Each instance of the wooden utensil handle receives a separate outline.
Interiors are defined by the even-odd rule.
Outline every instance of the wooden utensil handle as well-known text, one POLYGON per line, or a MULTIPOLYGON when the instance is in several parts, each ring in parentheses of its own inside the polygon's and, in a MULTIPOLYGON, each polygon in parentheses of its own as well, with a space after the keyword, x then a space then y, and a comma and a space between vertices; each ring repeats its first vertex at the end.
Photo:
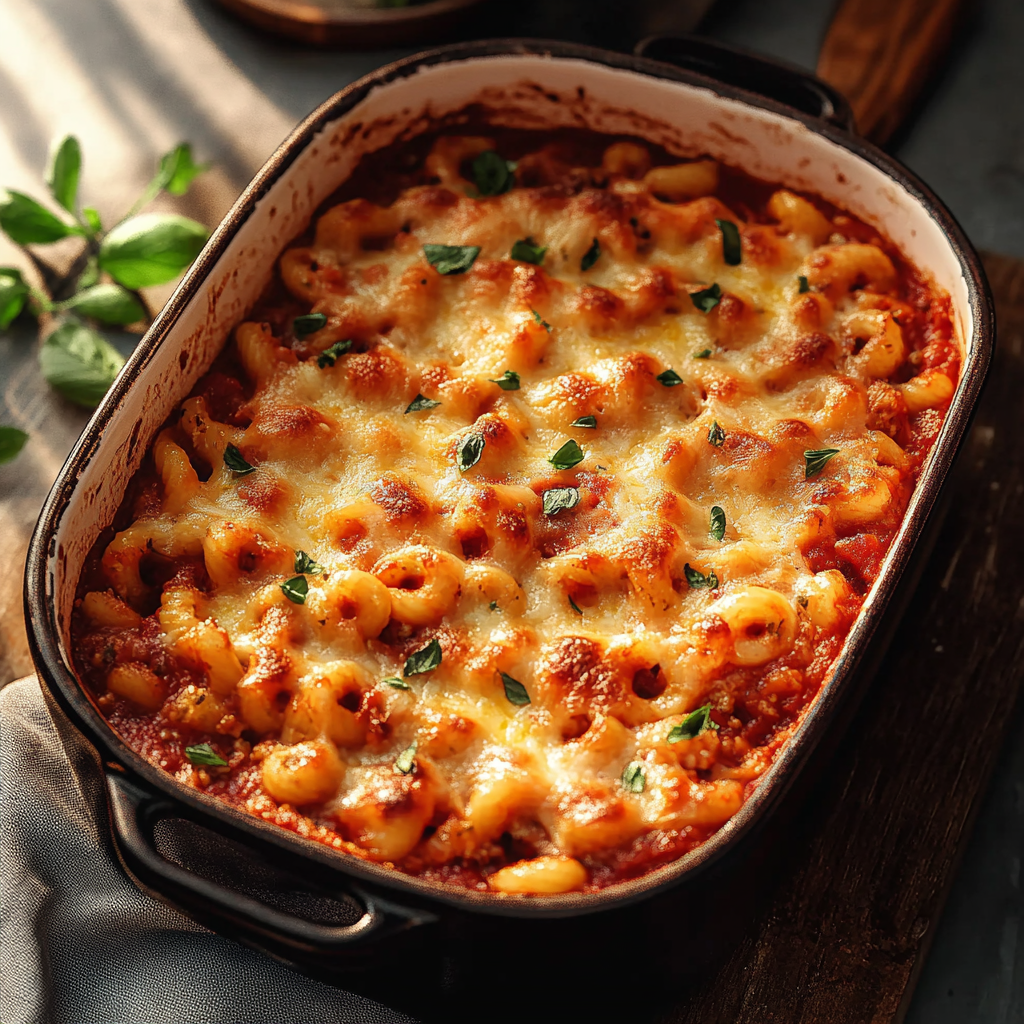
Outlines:
POLYGON ((957 20, 966 0, 842 0, 830 26, 819 56, 817 74, 844 94, 851 104, 859 133, 881 146, 901 124, 949 47, 957 20))

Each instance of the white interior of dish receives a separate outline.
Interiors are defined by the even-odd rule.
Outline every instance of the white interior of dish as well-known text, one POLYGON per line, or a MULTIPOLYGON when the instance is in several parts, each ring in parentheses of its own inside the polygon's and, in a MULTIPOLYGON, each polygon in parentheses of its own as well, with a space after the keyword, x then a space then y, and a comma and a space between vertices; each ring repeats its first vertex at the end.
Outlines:
MULTIPOLYGON (((375 89, 347 115, 327 125, 261 199, 151 357, 141 367, 130 361, 125 372, 137 375, 132 388, 109 423, 62 516, 48 575, 50 599, 55 601, 66 663, 72 599, 86 554, 114 513, 156 430, 210 364, 232 329, 255 303, 288 242, 304 230, 318 206, 348 177, 360 157, 437 118, 479 101, 491 108, 494 122, 513 127, 581 126, 604 132, 638 134, 682 156, 710 155, 763 179, 814 192, 877 227, 952 297, 958 337, 969 360, 973 342, 967 285, 956 254, 941 227, 917 199, 875 166, 806 128, 801 122, 721 97, 710 90, 577 60, 536 56, 498 56, 434 65, 375 89)), ((202 257, 189 276, 204 273, 202 257)))

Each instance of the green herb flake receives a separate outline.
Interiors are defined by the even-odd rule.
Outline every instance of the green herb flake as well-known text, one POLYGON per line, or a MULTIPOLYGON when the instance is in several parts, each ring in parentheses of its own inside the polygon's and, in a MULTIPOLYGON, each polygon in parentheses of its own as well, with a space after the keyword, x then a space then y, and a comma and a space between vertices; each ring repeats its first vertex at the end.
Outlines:
POLYGON ((442 663, 443 653, 439 642, 435 637, 427 645, 411 654, 406 661, 403 671, 404 677, 427 673, 437 668, 442 663))
POLYGON ((412 412, 424 411, 438 407, 442 404, 440 401, 428 398, 419 393, 405 410, 405 414, 412 412))
POLYGON ((395 770, 399 773, 407 775, 413 772, 416 766, 415 757, 417 746, 417 742, 413 740, 413 743, 399 754, 394 763, 395 770))
POLYGON ((514 371, 506 369, 501 377, 497 379, 488 379, 493 383, 497 384, 502 390, 509 391, 514 391, 519 390, 521 386, 520 377, 518 373, 514 371))
POLYGON ((293 332, 297 340, 301 340, 325 327, 328 319, 324 313, 310 313, 295 317, 292 322, 293 332))
POLYGON ((228 762, 221 757, 208 742, 198 745, 188 746, 184 749, 188 760, 195 765, 221 767, 227 766, 228 762))
POLYGON ((621 782, 624 789, 628 792, 639 794, 643 792, 645 788, 646 780, 645 771, 643 763, 638 761, 632 761, 624 769, 621 776, 621 782))
POLYGON ((535 243, 531 235, 524 239, 518 240, 513 244, 510 254, 511 259, 536 265, 541 265, 547 250, 547 246, 540 246, 535 243))
POLYGON ((334 343, 328 348, 319 354, 317 361, 318 367, 322 369, 334 366, 338 358, 350 351, 353 346, 353 340, 346 339, 334 343))
POLYGON ((578 614, 582 616, 583 612, 576 603, 571 596, 568 596, 568 602, 574 611, 578 614))
POLYGON ((456 461, 460 472, 465 472, 479 462, 486 444, 484 436, 478 433, 469 433, 461 438, 457 445, 456 452, 456 461))
POLYGON ((382 680, 387 686, 400 690, 407 691, 411 691, 411 686, 398 677, 388 677, 382 680))
POLYGON ((247 475, 255 471, 256 467, 250 464, 242 455, 237 446, 229 443, 226 447, 223 456, 223 460, 228 469, 239 476, 247 475))
POLYGON ((0 425, 0 464, 10 462, 18 455, 28 440, 29 435, 18 428, 8 425, 0 425))
POLYGON ((722 233, 722 244, 723 258, 726 264, 733 266, 740 265, 742 257, 742 250, 740 233, 736 223, 727 220, 716 219, 716 224, 722 233))
POLYGON ((535 309, 531 309, 531 312, 536 322, 543 327, 549 333, 552 331, 552 326, 540 316, 540 315, 535 309))
POLYGON ((836 455, 840 454, 840 450, 835 448, 827 448, 818 450, 808 450, 804 452, 805 464, 805 479, 810 479, 821 473, 824 468, 836 455))
POLYGON ((709 728, 717 730, 719 726, 710 718, 711 704, 706 704, 691 713, 669 731, 667 738, 669 743, 675 743, 684 740, 694 739, 709 728))
POLYGON ((495 150, 487 150, 476 157, 472 164, 472 176, 480 196, 496 196, 509 191, 515 184, 514 170, 516 163, 505 160, 495 150))
POLYGON ((696 308, 705 314, 710 313, 713 308, 718 305, 721 299, 722 292, 720 286, 716 283, 714 283, 707 288, 690 294, 691 301, 696 308))
POLYGON ((712 348, 706 348, 696 352, 694 352, 692 357, 696 359, 707 359, 711 356, 712 352, 712 348))
POLYGON ((489 604, 489 610, 494 611, 498 610, 498 603, 496 600, 492 600, 489 604))
POLYGON ((802 294, 810 291, 810 287, 807 276, 802 275, 798 275, 799 289, 799 293, 802 294))
POLYGON ((598 238, 594 237, 591 245, 583 256, 580 265, 581 272, 585 272, 591 269, 596 263, 601 255, 601 248, 598 238))
POLYGON ((324 572, 324 568, 313 560, 308 554, 301 550, 297 550, 295 554, 294 565, 294 572, 302 574, 318 575, 324 572))
POLYGON ((308 583, 304 576, 296 576, 280 584, 280 588, 287 598, 294 603, 301 605, 305 603, 308 592, 308 583))
POLYGON ((580 417, 571 423, 571 426, 586 429, 596 429, 597 425, 597 420, 595 416, 590 415, 580 417))
POLYGON ((460 246, 436 244, 425 244, 423 248, 424 255, 430 265, 434 267, 438 273, 446 276, 465 273, 472 267, 481 250, 479 246, 460 246))
POLYGON ((504 686, 505 694, 510 703, 516 706, 524 706, 531 703, 529 695, 524 685, 513 677, 501 671, 500 675, 504 686))
POLYGON ((724 537, 726 529, 726 515, 721 506, 716 505, 712 507, 710 518, 710 534, 716 541, 722 541, 724 537))
POLYGON ((48 336, 39 352, 39 364, 43 376, 52 387, 70 401, 88 408, 97 406, 113 382, 124 363, 124 358, 102 335, 76 320, 67 320, 48 336))
POLYGON ((551 516, 555 516, 563 511, 570 510, 578 505, 580 498, 579 490, 575 487, 552 488, 544 492, 542 497, 543 503, 543 514, 551 516))
POLYGON ((706 575, 695 569, 694 570, 687 562, 684 566, 684 571, 687 582, 690 587, 695 589, 699 588, 716 589, 719 585, 719 580, 714 571, 709 571, 706 575))
POLYGON ((564 443, 548 461, 551 465, 560 470, 570 469, 584 460, 585 454, 575 440, 571 439, 564 443))
POLYGON ((716 420, 709 429, 708 438, 709 443, 715 447, 721 447, 724 443, 726 437, 726 433, 716 420))
POLYGON ((683 383, 683 380, 674 369, 669 368, 656 376, 656 380, 665 387, 674 387, 683 383))

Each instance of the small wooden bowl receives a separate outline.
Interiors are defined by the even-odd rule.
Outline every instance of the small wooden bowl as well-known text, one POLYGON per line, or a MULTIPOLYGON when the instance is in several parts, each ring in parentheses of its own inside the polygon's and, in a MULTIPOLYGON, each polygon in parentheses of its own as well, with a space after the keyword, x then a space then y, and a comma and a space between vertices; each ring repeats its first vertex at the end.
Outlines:
POLYGON ((219 4, 243 20, 267 32, 315 46, 354 49, 387 48, 412 44, 421 45, 449 34, 470 9, 480 4, 483 0, 431 0, 402 7, 361 8, 349 5, 341 0, 218 0, 219 4))

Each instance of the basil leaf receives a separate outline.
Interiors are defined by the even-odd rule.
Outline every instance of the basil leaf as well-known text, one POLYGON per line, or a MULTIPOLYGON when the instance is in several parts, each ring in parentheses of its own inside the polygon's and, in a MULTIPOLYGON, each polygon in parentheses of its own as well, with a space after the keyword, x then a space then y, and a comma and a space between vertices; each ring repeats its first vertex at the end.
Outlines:
POLYGON ((710 519, 710 535, 718 541, 722 541, 724 537, 726 529, 726 515, 722 507, 716 505, 712 507, 710 519))
POLYGON ((411 686, 398 677, 389 677, 382 680, 385 684, 396 689, 407 691, 411 691, 411 686))
POLYGON ((505 193, 515 185, 514 172, 515 164, 505 160, 495 150, 487 150, 476 157, 472 164, 473 180, 481 196, 495 196, 505 193))
POLYGON ((146 311, 136 297, 120 285, 112 284, 99 284, 76 293, 65 305, 80 314, 94 318, 104 323, 117 325, 134 323, 146 319, 146 311))
POLYGON ((518 373, 510 370, 506 370, 501 378, 497 379, 488 379, 493 383, 497 384, 502 390, 509 391, 520 390, 520 377, 518 373))
POLYGON ((442 402, 428 398, 419 393, 405 410, 405 414, 431 409, 440 406, 442 402))
POLYGON ((592 415, 580 417, 571 423, 571 426, 587 429, 596 429, 597 425, 596 417, 592 415))
POLYGON ((532 314, 536 322, 545 328, 545 329, 549 334, 552 328, 550 324, 541 318, 540 314, 535 309, 531 309, 532 314))
POLYGON ((442 662, 443 655, 439 641, 435 638, 418 651, 412 653, 406 660, 403 671, 403 677, 427 673, 437 668, 442 662))
POLYGON ((673 387, 683 383, 683 379, 672 369, 670 368, 657 375, 656 378, 664 387, 673 387))
POLYGON ((118 225, 106 236, 99 250, 99 265, 117 281, 129 288, 136 289, 171 281, 196 258, 209 235, 207 228, 195 221, 178 215, 156 214, 143 214, 129 219, 118 225))
POLYGON ((524 685, 506 673, 500 671, 500 674, 504 687, 505 694, 510 703, 517 706, 524 706, 531 703, 529 695, 524 685))
POLYGON ((826 448, 818 450, 808 450, 804 452, 805 462, 805 479, 810 479, 820 473, 831 459, 840 454, 840 450, 835 448, 826 448))
POLYGON ((645 771, 643 763, 638 761, 632 761, 624 769, 621 776, 621 782, 623 787, 626 791, 638 794, 644 791, 646 780, 645 771))
POLYGON ((70 401, 88 408, 94 408, 103 398, 124 363, 123 357, 97 332, 74 320, 68 320, 48 336, 39 352, 39 361, 42 375, 53 388, 70 401))
POLYGON ((707 348, 693 353, 693 358, 698 359, 705 359, 709 358, 712 353, 712 348, 707 348))
POLYGON ((417 748, 417 742, 413 740, 413 743, 399 754, 394 763, 394 767, 396 771, 402 774, 410 774, 415 769, 415 756, 417 748))
POLYGON ((543 514, 551 516, 558 515, 560 512, 574 508, 580 502, 580 493, 576 487, 552 488, 544 492, 542 497, 543 503, 543 514))
POLYGON ((96 209, 92 207, 86 207, 82 209, 82 215, 91 232, 95 235, 102 231, 102 223, 100 215, 96 209))
POLYGON ((685 739, 694 739, 709 728, 717 730, 719 726, 710 718, 711 704, 706 704, 690 714, 670 730, 667 737, 668 743, 675 743, 685 739))
POLYGON ((735 266, 741 264, 742 254, 741 239, 739 229, 735 223, 727 220, 716 219, 715 223, 719 227, 722 237, 723 258, 726 264, 735 266))
POLYGON ((87 258, 86 266, 78 280, 78 288, 83 290, 94 286, 99 282, 100 272, 96 255, 92 255, 87 258))
POLYGON ((81 149, 78 141, 74 136, 68 135, 52 149, 46 176, 46 182, 52 196, 63 208, 74 215, 81 167, 81 149))
POLYGON ((0 267, 0 329, 6 329, 22 310, 29 295, 30 290, 18 269, 9 267, 0 267))
POLYGON ((511 259, 538 265, 542 264, 547 247, 537 245, 531 235, 525 239, 518 240, 513 244, 510 254, 511 259))
POLYGON ((297 340, 301 340, 309 335, 318 331, 327 325, 327 316, 322 313, 311 313, 298 316, 293 319, 292 324, 293 332, 297 340))
POLYGON ((580 267, 581 272, 585 272, 593 267, 601 256, 601 250, 598 238, 594 237, 591 245, 581 259, 580 267))
POLYGON ((206 766, 227 766, 228 762, 215 752, 209 742, 184 748, 186 757, 192 764, 206 766))
POLYGON ((0 425, 0 464, 12 461, 21 451, 28 439, 29 435, 18 428, 7 425, 0 425))
POLYGON ((328 348, 319 354, 317 361, 318 367, 322 369, 334 366, 338 358, 350 351, 353 346, 353 341, 349 339, 345 339, 334 343, 328 348))
POLYGON ((464 436, 458 443, 456 451, 456 459, 459 470, 463 473, 479 462, 485 447, 485 439, 482 434, 471 433, 464 436))
POLYGON ((726 435, 724 429, 719 425, 717 421, 714 421, 708 433, 708 441, 712 446, 719 447, 723 445, 726 435))
POLYGON ((81 229, 66 224, 55 215, 29 196, 13 190, 0 190, 0 227, 12 241, 20 245, 52 242, 73 235, 81 234, 81 229))
POLYGON ((575 602, 571 596, 568 596, 568 601, 570 605, 577 614, 583 615, 582 611, 575 602))
POLYGON ((571 439, 564 443, 548 461, 551 465, 560 470, 567 470, 579 464, 585 457, 584 453, 576 441, 571 439))
POLYGON ((239 476, 247 475, 255 471, 256 467, 248 463, 236 445, 229 443, 226 447, 223 456, 223 460, 228 469, 239 476))
POLYGON ((807 277, 803 275, 798 275, 799 289, 799 293, 805 293, 811 290, 807 277))
POLYGON ((190 143, 181 143, 161 158, 157 176, 159 187, 174 195, 180 196, 186 193, 192 181, 196 176, 209 168, 209 164, 197 164, 193 161, 190 143))
POLYGON ((498 610, 498 604, 496 600, 492 600, 489 604, 489 609, 492 611, 498 610))
POLYGON ((712 285, 705 289, 690 294, 691 301, 696 308, 705 314, 710 312, 714 307, 718 305, 721 299, 721 291, 720 287, 717 283, 713 283, 712 285))
POLYGON ((301 605, 304 604, 308 593, 308 582, 304 576, 296 576, 280 584, 281 589, 287 598, 294 603, 301 605))
POLYGON ((687 562, 684 566, 684 571, 688 585, 692 588, 702 588, 713 589, 717 588, 719 584, 719 580, 714 571, 709 571, 706 575, 695 569, 694 570, 687 562))
POLYGON ((309 555, 300 549, 295 552, 294 569, 295 573, 317 575, 324 572, 324 568, 313 560, 309 555))
POLYGON ((479 246, 460 246, 433 244, 427 244, 422 247, 427 262, 443 275, 451 275, 464 273, 470 269, 481 251, 479 246))

